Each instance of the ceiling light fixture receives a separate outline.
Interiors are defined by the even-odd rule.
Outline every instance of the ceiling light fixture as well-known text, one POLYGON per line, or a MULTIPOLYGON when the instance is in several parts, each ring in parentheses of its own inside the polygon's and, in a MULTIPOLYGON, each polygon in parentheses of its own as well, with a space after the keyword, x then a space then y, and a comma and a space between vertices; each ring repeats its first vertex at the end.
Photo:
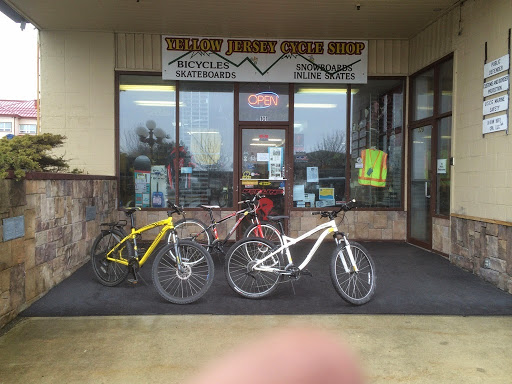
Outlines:
POLYGON ((295 103, 294 106, 296 108, 326 108, 324 109, 336 108, 337 106, 337 104, 325 104, 305 103, 295 103))
MULTIPOLYGON (((167 107, 175 107, 177 102, 173 101, 159 101, 143 100, 134 101, 135 105, 146 106, 167 107)), ((179 104, 180 108, 181 107, 185 106, 185 104, 181 102, 179 104)))
POLYGON ((154 85, 148 84, 144 85, 140 84, 121 84, 118 88, 122 91, 137 91, 170 92, 174 92, 175 90, 175 86, 171 85, 154 85))

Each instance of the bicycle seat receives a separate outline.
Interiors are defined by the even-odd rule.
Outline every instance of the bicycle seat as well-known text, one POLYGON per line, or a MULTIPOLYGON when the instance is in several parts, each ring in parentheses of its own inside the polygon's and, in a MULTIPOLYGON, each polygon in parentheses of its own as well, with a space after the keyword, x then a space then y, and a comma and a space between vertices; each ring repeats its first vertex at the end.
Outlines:
POLYGON ((220 209, 220 206, 216 205, 201 205, 199 206, 205 210, 220 209))
POLYGON ((272 216, 271 217, 270 215, 266 217, 271 221, 278 221, 284 219, 289 219, 289 216, 282 215, 272 216))
POLYGON ((124 212, 128 215, 131 215, 137 211, 141 210, 141 208, 139 207, 121 207, 120 210, 124 212))

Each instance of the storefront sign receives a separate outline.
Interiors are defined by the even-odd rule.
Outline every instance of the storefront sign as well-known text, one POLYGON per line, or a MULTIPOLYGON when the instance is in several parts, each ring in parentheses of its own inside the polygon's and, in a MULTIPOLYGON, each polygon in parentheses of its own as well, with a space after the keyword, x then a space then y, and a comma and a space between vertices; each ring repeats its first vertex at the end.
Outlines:
POLYGON ((162 36, 162 78, 168 80, 218 81, 309 83, 367 83, 368 42, 361 40, 329 40, 315 41, 259 39, 235 39, 223 38, 162 36))
POLYGON ((484 78, 486 78, 497 74, 507 70, 509 69, 509 55, 507 54, 497 59, 485 64, 484 67, 484 78))
POLYGON ((508 95, 504 95, 492 99, 486 100, 483 103, 483 114, 486 115, 499 112, 504 111, 508 109, 509 101, 508 95))
POLYGON ((497 116, 483 120, 483 134, 485 134, 506 130, 508 126, 507 116, 508 115, 504 114, 503 115, 497 116))
POLYGON ((484 83, 483 94, 484 97, 490 96, 500 92, 508 90, 509 86, 509 75, 505 75, 505 76, 500 77, 490 81, 484 83))

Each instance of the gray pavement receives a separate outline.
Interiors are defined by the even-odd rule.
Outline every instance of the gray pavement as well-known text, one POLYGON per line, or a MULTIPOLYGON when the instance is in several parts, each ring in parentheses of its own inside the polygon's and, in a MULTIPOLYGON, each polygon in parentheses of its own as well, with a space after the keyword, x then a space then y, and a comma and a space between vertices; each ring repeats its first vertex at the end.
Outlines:
POLYGON ((324 330, 345 341, 358 356, 369 383, 465 383, 511 383, 512 371, 510 348, 512 344, 512 317, 491 317, 363 315, 251 316, 191 315, 148 316, 25 318, 0 332, 0 383, 182 383, 203 368, 208 361, 266 332, 287 326, 304 326, 324 330))

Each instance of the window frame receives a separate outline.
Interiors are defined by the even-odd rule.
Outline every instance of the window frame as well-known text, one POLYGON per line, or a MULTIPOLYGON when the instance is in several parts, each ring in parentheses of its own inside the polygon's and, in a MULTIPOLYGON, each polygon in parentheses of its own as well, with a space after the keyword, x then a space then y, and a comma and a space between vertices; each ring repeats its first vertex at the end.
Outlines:
MULTIPOLYGON (((408 96, 407 77, 405 76, 369 76, 367 84, 372 80, 398 80, 402 82, 403 99, 402 102, 402 125, 400 130, 402 134, 401 153, 401 179, 405 181, 405 174, 406 170, 405 161, 405 147, 407 140, 406 131, 406 114, 407 108, 406 101, 408 96)), ((400 187, 401 191, 401 198, 400 205, 396 207, 363 207, 357 209, 360 211, 404 211, 405 207, 405 190, 406 186, 405 182, 402 182, 400 187)), ((346 175, 347 173, 346 194, 350 200, 350 186, 352 179, 350 164, 351 166, 350 158, 351 154, 349 150, 347 150, 346 175)), ((347 97, 348 106, 347 121, 347 130, 351 129, 352 106, 351 101, 352 97, 347 97)), ((351 148, 351 136, 348 131, 347 136, 347 148, 351 148)), ((352 93, 352 88, 357 88, 358 84, 349 84, 349 88, 348 92, 352 93)), ((393 91, 396 87, 389 90, 388 94, 393 91)))
MULTIPOLYGON (((452 109, 446 112, 440 113, 440 88, 440 71, 443 64, 451 60, 453 66, 454 55, 451 53, 415 73, 410 76, 409 87, 410 91, 408 108, 410 119, 408 123, 408 135, 413 129, 432 124, 431 151, 436 156, 431 156, 431 168, 434 172, 437 168, 439 129, 442 120, 446 118, 452 118, 450 151, 450 163, 453 156, 452 150, 453 146, 453 79, 452 82, 452 109), (416 77, 432 69, 434 70, 434 100, 432 116, 418 120, 411 120, 414 113, 413 97, 412 92, 413 82, 416 77)), ((450 219, 450 212, 446 215, 437 213, 438 197, 437 173, 431 175, 431 187, 430 191, 431 195, 430 213, 432 218, 450 219)), ((410 170, 410 158, 407 166, 410 170)), ((450 182, 450 197, 452 186, 450 182)), ((408 199, 408 205, 410 205, 410 199, 408 199)))
MULTIPOLYGON (((117 181, 117 198, 119 199, 121 195, 120 142, 120 99, 119 90, 121 77, 126 75, 131 76, 151 76, 161 78, 161 72, 135 71, 115 71, 115 160, 115 173, 117 181)), ((179 148, 180 136, 180 131, 179 127, 180 117, 180 110, 179 106, 180 98, 180 81, 174 81, 175 87, 175 101, 176 105, 175 116, 176 124, 174 129, 175 135, 175 146, 179 148)), ((233 145, 234 149, 233 181, 234 189, 237 184, 236 172, 238 172, 236 157, 236 143, 237 131, 235 123, 234 126, 234 141, 233 145)), ((174 200, 179 203, 179 173, 177 172, 174 178, 174 181, 178 187, 174 191, 174 200)), ((235 100, 233 100, 235 119, 237 121, 236 113, 237 113, 236 107, 237 83, 233 83, 233 96, 235 100)), ((166 211, 167 207, 160 208, 154 207, 140 207, 145 211, 166 211)), ((233 205, 224 207, 222 209, 230 210, 236 208, 236 198, 234 194, 233 201, 233 205)), ((202 211, 201 207, 187 207, 187 211, 202 211)), ((178 158, 175 158, 175 167, 177 167, 178 158)), ((168 197, 172 198, 172 194, 168 197)))
MULTIPOLYGON (((233 206, 222 207, 228 210, 236 209, 237 194, 239 196, 238 186, 240 166, 240 154, 236 152, 241 139, 240 130, 245 127, 286 129, 285 162, 285 177, 287 181, 288 188, 292 188, 294 181, 293 169, 294 123, 294 91, 295 83, 287 83, 289 95, 288 121, 239 121, 239 88, 240 82, 233 82, 233 120, 234 135, 233 172, 233 206)), ((115 161, 117 184, 117 198, 120 196, 120 139, 120 103, 119 96, 120 76, 125 75, 154 76, 161 77, 161 72, 141 71, 115 71, 115 161)), ((370 76, 367 80, 401 80, 403 92, 402 125, 402 130, 403 137, 401 145, 401 176, 403 181, 406 170, 405 157, 405 144, 407 140, 405 127, 407 107, 405 103, 408 98, 407 76, 370 76)), ((345 172, 346 176, 345 189, 345 196, 350 200, 351 164, 350 159, 351 137, 350 133, 352 113, 351 97, 347 97, 346 130, 346 159, 345 172)), ((405 201, 405 183, 401 184, 401 201, 399 206, 393 207, 362 207, 358 210, 367 211, 404 211, 405 201)), ((287 193, 285 203, 288 211, 318 211, 326 208, 309 207, 307 208, 293 207, 292 193, 287 193)), ((179 106, 180 81, 175 81, 176 89, 176 105, 179 106)), ((352 89, 357 87, 357 84, 347 84, 347 96, 352 95, 352 89)), ((142 210, 153 211, 162 211, 167 208, 146 207, 142 210)), ((176 143, 179 143, 179 127, 176 123, 175 132, 176 143)), ((180 108, 176 107, 176 121, 180 122, 180 108)), ((189 207, 188 210, 195 211, 201 211, 200 207, 189 207)), ((176 188, 175 197, 177 202, 179 193, 176 188)), ((326 86, 321 84, 317 86, 326 86)), ((313 86, 316 84, 308 84, 313 86)))
POLYGON ((13 127, 12 122, 0 122, 0 132, 7 133, 13 133, 13 127), (1 126, 5 124, 5 125, 9 124, 10 126, 9 128, 3 127, 1 126))
POLYGON ((37 130, 37 125, 35 124, 20 124, 19 127, 19 133, 22 134, 36 134, 37 130), (23 128, 25 126, 29 126, 34 128, 33 131, 28 131, 22 130, 22 126, 23 128))

